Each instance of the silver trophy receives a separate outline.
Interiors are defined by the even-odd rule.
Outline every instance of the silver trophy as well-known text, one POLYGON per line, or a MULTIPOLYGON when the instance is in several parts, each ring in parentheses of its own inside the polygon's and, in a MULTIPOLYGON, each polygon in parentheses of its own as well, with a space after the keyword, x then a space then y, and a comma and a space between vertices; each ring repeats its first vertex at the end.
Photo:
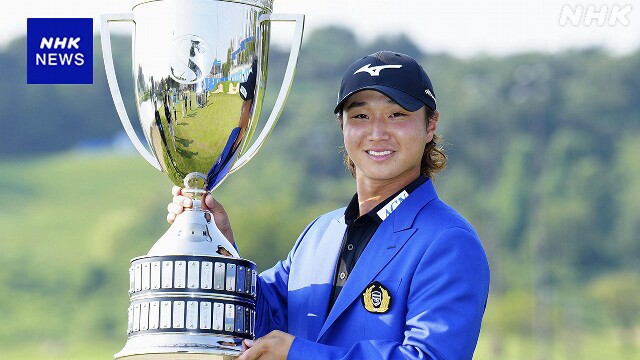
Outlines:
POLYGON ((134 0, 131 13, 103 15, 101 19, 102 48, 108 82, 117 111, 128 136, 141 155, 152 165, 166 174, 173 183, 184 188, 183 193, 194 200, 194 205, 176 218, 175 222, 146 255, 131 260, 128 319, 128 342, 114 358, 149 359, 232 359, 240 355, 242 339, 254 338, 256 291, 256 264, 241 257, 216 227, 210 212, 201 210, 202 194, 214 189, 230 174, 248 162, 257 152, 275 125, 291 87, 301 43, 304 19, 302 15, 271 14, 273 0, 134 0), (133 47, 133 76, 136 102, 140 123, 150 151, 139 140, 126 113, 116 77, 111 50, 109 22, 128 21, 134 23, 133 47), (270 28, 272 21, 295 22, 295 32, 284 78, 272 112, 262 127, 258 124, 266 86, 270 28))

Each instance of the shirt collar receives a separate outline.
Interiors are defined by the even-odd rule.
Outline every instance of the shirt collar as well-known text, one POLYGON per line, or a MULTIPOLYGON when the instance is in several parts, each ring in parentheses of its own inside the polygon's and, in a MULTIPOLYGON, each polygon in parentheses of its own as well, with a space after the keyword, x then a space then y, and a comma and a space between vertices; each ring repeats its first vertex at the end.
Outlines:
MULTIPOLYGON (((378 214, 379 211, 389 205, 393 201, 402 193, 406 191, 407 194, 411 194, 416 189, 427 181, 427 177, 421 174, 418 178, 386 199, 379 204, 366 214, 365 215, 378 224, 384 220, 378 214)), ((345 210, 345 221, 347 225, 352 224, 359 216, 359 207, 358 196, 356 192, 345 210)), ((392 208, 389 213, 396 209, 392 208)))

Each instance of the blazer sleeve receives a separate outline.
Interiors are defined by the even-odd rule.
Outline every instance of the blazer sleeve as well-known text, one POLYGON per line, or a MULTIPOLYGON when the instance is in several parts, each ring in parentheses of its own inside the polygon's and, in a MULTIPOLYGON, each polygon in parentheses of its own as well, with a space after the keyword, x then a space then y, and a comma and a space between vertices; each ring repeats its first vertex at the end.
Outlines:
POLYGON ((278 330, 286 332, 288 325, 287 320, 288 316, 287 312, 288 306, 288 289, 289 275, 293 259, 300 244, 309 230, 316 222, 318 218, 311 222, 299 237, 286 259, 279 261, 276 265, 260 274, 257 280, 257 292, 255 338, 263 336, 274 330, 278 330))
POLYGON ((402 342, 383 340, 365 340, 359 341, 349 348, 336 347, 317 343, 296 337, 288 354, 288 360, 308 359, 311 353, 313 359, 441 359, 453 360, 472 358, 479 334, 489 289, 489 268, 486 255, 478 238, 474 232, 461 228, 449 228, 440 232, 421 257, 415 273, 407 277, 411 280, 407 299, 404 332, 404 338, 402 342))

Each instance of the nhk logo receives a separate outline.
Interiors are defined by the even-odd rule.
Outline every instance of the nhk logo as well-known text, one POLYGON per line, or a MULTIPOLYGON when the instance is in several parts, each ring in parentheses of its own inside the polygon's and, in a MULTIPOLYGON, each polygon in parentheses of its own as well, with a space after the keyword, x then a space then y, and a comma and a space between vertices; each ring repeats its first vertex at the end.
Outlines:
MULTIPOLYGON (((36 65, 54 66, 63 65, 61 66, 73 64, 77 66, 81 66, 84 65, 84 54, 79 52, 75 53, 45 52, 36 53, 36 65)), ((54 37, 44 38, 43 36, 40 46, 40 50, 50 49, 71 49, 80 50, 79 43, 81 39, 80 37, 70 38, 63 37, 63 38, 56 37, 54 41, 54 37)))
POLYGON ((29 18, 27 22, 27 84, 93 84, 93 19, 89 18, 29 18))
POLYGON ((574 7, 567 5, 562 6, 559 22, 561 26, 573 25, 571 26, 590 26, 595 23, 598 26, 614 26, 618 25, 627 26, 630 24, 629 16, 633 8, 629 3, 623 6, 615 4, 610 6, 602 4, 598 6, 590 4, 585 6, 579 5, 574 7))

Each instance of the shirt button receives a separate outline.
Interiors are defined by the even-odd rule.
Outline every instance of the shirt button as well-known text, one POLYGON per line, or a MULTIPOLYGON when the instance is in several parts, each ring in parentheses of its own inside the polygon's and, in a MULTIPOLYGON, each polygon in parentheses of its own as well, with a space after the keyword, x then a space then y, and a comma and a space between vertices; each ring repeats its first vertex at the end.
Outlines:
POLYGON ((352 244, 348 244, 347 249, 350 251, 354 249, 354 245, 352 244))
POLYGON ((346 273, 344 272, 342 272, 339 274, 339 278, 342 280, 344 280, 346 277, 346 273))

